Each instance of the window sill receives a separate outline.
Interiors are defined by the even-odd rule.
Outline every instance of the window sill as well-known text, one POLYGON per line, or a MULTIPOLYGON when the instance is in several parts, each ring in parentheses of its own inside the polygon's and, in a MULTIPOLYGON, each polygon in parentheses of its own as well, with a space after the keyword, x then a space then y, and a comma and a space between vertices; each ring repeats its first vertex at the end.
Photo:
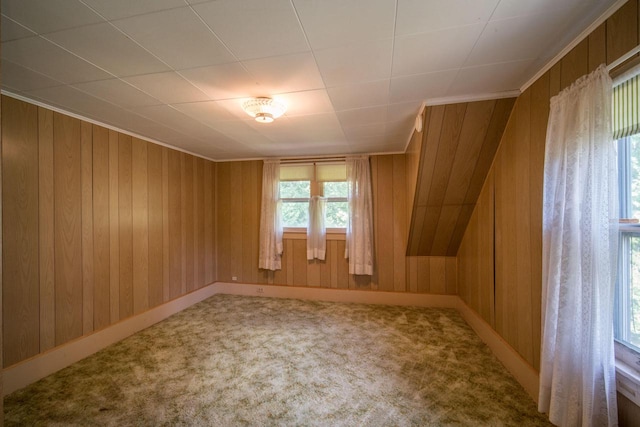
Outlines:
POLYGON ((640 354, 634 350, 618 342, 615 342, 616 366, 616 390, 640 407, 640 354))

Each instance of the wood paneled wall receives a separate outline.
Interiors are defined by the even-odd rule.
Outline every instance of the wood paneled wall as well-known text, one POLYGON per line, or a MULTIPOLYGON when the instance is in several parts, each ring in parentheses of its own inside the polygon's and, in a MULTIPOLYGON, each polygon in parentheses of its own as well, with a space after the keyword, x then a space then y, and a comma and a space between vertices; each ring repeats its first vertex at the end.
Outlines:
POLYGON ((515 98, 460 103, 426 107, 424 135, 421 142, 409 144, 421 145, 420 158, 415 187, 415 197, 411 197, 412 213, 407 248, 407 255, 455 256, 484 181, 514 104, 515 98))
POLYGON ((282 269, 273 273, 257 269, 258 254, 262 161, 254 161, 219 163, 217 167, 216 191, 218 211, 217 233, 218 261, 218 280, 228 282, 234 277, 240 282, 351 289, 448 294, 456 294, 456 259, 452 257, 405 257, 408 218, 407 211, 407 164, 406 155, 371 156, 371 164, 374 206, 375 274, 371 276, 354 276, 348 274, 348 264, 344 257, 345 242, 343 235, 328 239, 326 261, 306 261, 306 236, 285 236, 282 269))
POLYGON ((3 291, 4 357, 5 367, 168 301, 214 281, 216 273, 215 234, 215 187, 216 165, 212 162, 163 147, 8 97, 2 97, 3 241, 3 267, 6 279, 3 291))
POLYGON ((458 253, 459 293, 468 305, 476 311, 526 360, 537 370, 539 365, 541 335, 542 195, 544 148, 550 98, 581 76, 590 72, 603 62, 610 63, 637 45, 639 40, 638 23, 639 19, 638 0, 631 0, 573 49, 523 93, 517 100, 487 179, 458 253), (494 264, 495 280, 491 277, 494 264))

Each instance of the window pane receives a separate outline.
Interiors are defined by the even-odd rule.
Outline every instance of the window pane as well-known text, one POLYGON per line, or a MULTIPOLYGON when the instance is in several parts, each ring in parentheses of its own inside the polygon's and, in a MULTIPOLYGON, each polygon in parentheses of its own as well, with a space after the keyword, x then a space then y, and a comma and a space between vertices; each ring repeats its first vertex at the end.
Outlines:
POLYGON ((308 209, 309 204, 307 201, 301 202, 288 202, 282 201, 282 223, 284 227, 307 227, 308 221, 308 209))
POLYGON ((284 182, 280 181, 280 198, 310 198, 310 181, 288 181, 284 182))
POLYGON ((341 182, 326 182, 322 185, 324 185, 324 197, 331 198, 348 198, 348 186, 346 181, 341 182))
POLYGON ((640 219, 640 134, 636 134, 628 138, 630 151, 630 166, 629 170, 631 182, 630 181, 631 189, 631 197, 629 209, 630 209, 631 218, 640 219))
POLYGON ((348 219, 348 206, 347 202, 332 202, 328 201, 326 204, 326 211, 325 226, 328 228, 346 228, 348 219))
POLYGON ((625 237, 629 239, 629 259, 630 265, 628 281, 628 287, 623 285, 619 295, 620 299, 619 304, 623 305, 621 312, 627 313, 626 319, 623 319, 624 324, 622 325, 623 333, 621 338, 637 347, 640 347, 640 236, 626 234, 625 237))

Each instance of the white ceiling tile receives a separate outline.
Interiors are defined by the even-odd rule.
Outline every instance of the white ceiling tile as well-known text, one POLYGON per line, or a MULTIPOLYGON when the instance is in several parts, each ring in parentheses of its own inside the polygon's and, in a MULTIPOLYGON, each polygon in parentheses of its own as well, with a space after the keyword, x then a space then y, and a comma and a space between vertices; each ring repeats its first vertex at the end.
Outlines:
POLYGON ((387 121, 392 122, 406 120, 414 121, 416 116, 419 112, 421 105, 421 101, 413 101, 407 102, 387 105, 387 121))
POLYGON ((342 46, 346 44, 377 40, 390 39, 393 35, 395 12, 395 0, 294 0, 294 4, 312 48, 317 49, 342 46))
POLYGON ((330 98, 325 90, 314 90, 308 91, 281 94, 273 98, 280 99, 287 106, 287 110, 285 114, 287 117, 299 115, 318 114, 323 113, 334 112, 330 98))
POLYGON ((214 124, 221 121, 228 121, 237 119, 236 116, 232 115, 226 108, 215 101, 206 101, 202 102, 198 102, 177 104, 172 104, 172 107, 185 114, 201 122, 214 127, 214 124))
POLYGON ((88 5, 94 9, 108 20, 114 20, 158 11, 168 9, 185 6, 184 0, 137 0, 133 1, 129 0, 82 0, 88 5))
POLYGON ((398 135, 404 135, 409 136, 413 132, 415 124, 415 117, 412 117, 397 121, 389 122, 385 123, 385 135, 392 137, 398 135))
POLYGON ((370 107, 382 105, 388 103, 389 95, 389 80, 381 80, 379 81, 369 82, 358 84, 334 87, 327 90, 331 99, 333 105, 336 111, 358 108, 370 107))
POLYGON ((297 116, 292 116, 288 117, 289 124, 291 129, 302 132, 318 132, 325 130, 341 131, 341 125, 335 113, 322 113, 320 114, 316 114, 297 116))
POLYGON ((11 89, 21 91, 28 91, 50 87, 59 86, 63 84, 40 73, 30 70, 19 65, 3 59, 2 64, 2 85, 11 89))
MULTIPOLYGON (((248 121, 237 120, 233 121, 217 122, 211 125, 212 128, 230 138, 246 145, 253 146, 261 144, 269 144, 273 142, 270 139, 262 135, 250 126, 248 121)), ((226 147, 230 150, 235 150, 235 147, 226 147)))
POLYGON ((339 120, 343 127, 360 126, 380 122, 385 122, 387 119, 387 105, 379 106, 339 111, 336 113, 339 120))
POLYGON ((383 135, 385 134, 386 127, 384 122, 380 122, 361 126, 349 127, 344 128, 344 133, 349 139, 353 139, 383 135))
POLYGON ((431 73, 407 76, 398 77, 391 79, 390 100, 391 103, 399 103, 409 101, 422 101, 431 98, 436 98, 444 96, 454 80, 456 76, 456 71, 439 71, 431 73))
POLYGON ((182 69, 233 62, 234 57, 201 20, 188 6, 149 14, 141 15, 113 22, 120 29, 146 49, 175 69, 182 69))
POLYGON ((255 80, 243 67, 239 62, 213 66, 203 67, 180 71, 181 75, 207 94, 210 99, 217 100, 234 98, 255 96, 259 89, 255 80))
POLYGON ((73 55, 48 41, 36 36, 2 43, 1 55, 3 60, 8 60, 57 80, 67 83, 74 83, 108 78, 112 76, 89 63, 73 55))
POLYGON ((167 104, 202 101, 209 99, 207 95, 194 86, 175 72, 166 72, 162 73, 149 74, 124 78, 124 80, 153 97, 158 99, 167 104))
POLYGON ((324 81, 327 87, 343 85, 390 78, 393 40, 387 39, 324 49, 315 50, 314 54, 324 81))
POLYGON ((490 19, 493 20, 497 20, 519 16, 545 13, 549 13, 555 10, 564 9, 575 9, 575 8, 586 4, 585 0, 565 0, 561 1, 555 0, 539 0, 533 1, 511 0, 501 0, 490 19))
POLYGON ((96 65, 120 77, 168 70, 168 67, 132 41, 126 36, 107 23, 102 23, 49 34, 47 38, 96 65))
POLYGON ((195 10, 221 39, 230 50, 241 60, 303 52, 309 50, 307 43, 295 13, 289 0, 271 0, 267 2, 260 0, 219 0, 192 6, 195 10))
POLYGON ((512 62, 492 64, 488 65, 465 68, 461 69, 454 82, 446 95, 451 96, 481 94, 494 93, 519 89, 528 76, 522 74, 529 67, 531 60, 525 60, 512 62))
POLYGON ((1 18, 0 28, 1 32, 1 38, 2 42, 9 41, 36 35, 35 33, 27 28, 16 22, 8 18, 4 15, 2 15, 1 18))
POLYGON ((121 107, 126 108, 155 105, 161 104, 161 101, 152 97, 119 79, 111 79, 107 80, 103 80, 78 84, 74 85, 75 88, 96 97, 103 99, 121 107))
MULTIPOLYGON (((487 22, 500 0, 398 0, 397 16, 395 35, 403 35, 436 31, 448 28, 487 22)), ((521 3, 536 3, 519 0, 512 0, 521 3)))
POLYGON ((162 124, 170 127, 178 132, 193 136, 196 138, 201 138, 212 133, 213 129, 179 112, 170 106, 164 105, 156 105, 158 106, 142 107, 132 110, 136 113, 151 120, 156 121, 162 124))
POLYGON ((49 0, 45 1, 35 0, 2 0, 2 13, 39 34, 101 22, 103 19, 80 1, 76 0, 49 0))
POLYGON ((259 85, 258 89, 263 93, 255 94, 268 96, 279 93, 319 89, 324 87, 322 78, 317 68, 313 55, 310 53, 297 54, 244 61, 243 64, 251 75, 255 78, 259 85))
POLYGON ((434 32, 405 36, 396 37, 393 61, 393 76, 411 75, 456 68, 461 66, 472 49, 483 29, 484 24, 475 24, 464 27, 458 27, 434 32), (446 41, 446 47, 442 46, 446 41))
POLYGON ((560 29, 565 18, 562 14, 552 13, 547 13, 536 15, 529 15, 489 22, 480 36, 476 45, 473 49, 464 65, 469 66, 511 61, 525 59, 534 59, 544 52, 548 45, 561 33, 560 29))

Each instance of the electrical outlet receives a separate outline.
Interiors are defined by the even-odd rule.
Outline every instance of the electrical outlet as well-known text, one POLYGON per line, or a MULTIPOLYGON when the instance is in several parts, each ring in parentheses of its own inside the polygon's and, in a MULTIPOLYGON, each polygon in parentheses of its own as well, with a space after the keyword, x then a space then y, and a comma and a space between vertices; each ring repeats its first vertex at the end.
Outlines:
POLYGON ((258 287, 257 289, 257 293, 261 294, 264 293, 264 289, 262 287, 258 287))
POLYGON ((237 281, 237 276, 232 276, 232 281, 237 281))

